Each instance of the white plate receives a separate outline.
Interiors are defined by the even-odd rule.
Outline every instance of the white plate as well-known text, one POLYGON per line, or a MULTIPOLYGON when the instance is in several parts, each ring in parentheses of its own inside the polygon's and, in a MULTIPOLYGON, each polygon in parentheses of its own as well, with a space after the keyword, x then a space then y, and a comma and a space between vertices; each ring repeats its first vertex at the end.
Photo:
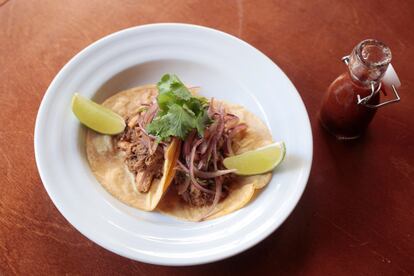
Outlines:
POLYGON ((66 64, 53 81, 45 94, 38 113, 35 130, 35 156, 40 176, 49 195, 56 206, 66 219, 84 235, 101 246, 122 256, 148 263, 168 265, 188 265, 206 263, 232 256, 254 245, 272 233, 289 215, 297 203, 306 185, 312 163, 312 136, 308 115, 299 94, 286 76, 269 58, 253 47, 239 39, 219 31, 199 26, 180 24, 154 24, 127 29, 108 36, 94 43, 82 51, 66 64), (256 199, 239 211, 218 219, 201 223, 182 222, 155 212, 143 212, 124 205, 106 192, 96 180, 90 170, 85 156, 84 143, 85 130, 73 115, 70 108, 71 97, 75 91, 87 97, 100 101, 117 92, 134 86, 154 83, 166 72, 176 73, 184 82, 202 87, 200 94, 241 104, 262 118, 271 130, 275 141, 284 140, 287 147, 287 156, 283 163, 275 172, 272 180, 256 199))

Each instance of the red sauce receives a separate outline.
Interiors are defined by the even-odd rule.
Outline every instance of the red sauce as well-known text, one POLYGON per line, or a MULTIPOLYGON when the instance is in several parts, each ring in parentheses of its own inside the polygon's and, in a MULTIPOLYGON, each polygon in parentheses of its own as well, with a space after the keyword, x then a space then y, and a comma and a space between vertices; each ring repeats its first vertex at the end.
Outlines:
MULTIPOLYGON (((365 130, 375 114, 377 108, 370 108, 361 104, 357 104, 358 100, 357 97, 358 93, 362 99, 363 98, 371 94, 371 88, 359 86, 356 82, 352 80, 348 72, 346 72, 338 77, 328 88, 327 93, 325 94, 319 116, 322 124, 330 133, 341 139, 351 139, 359 137, 365 130)), ((380 90, 367 102, 367 104, 374 105, 379 103, 380 99, 380 90)))

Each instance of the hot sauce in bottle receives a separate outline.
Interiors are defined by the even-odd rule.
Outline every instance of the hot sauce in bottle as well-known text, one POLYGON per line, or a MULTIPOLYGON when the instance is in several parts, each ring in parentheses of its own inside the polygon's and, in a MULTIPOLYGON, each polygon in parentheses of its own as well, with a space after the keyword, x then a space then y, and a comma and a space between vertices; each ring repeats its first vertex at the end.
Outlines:
POLYGON ((390 64, 392 56, 389 47, 378 40, 368 39, 361 42, 355 47, 350 55, 342 59, 348 67, 348 71, 339 76, 328 88, 322 103, 319 115, 320 122, 325 129, 339 139, 354 139, 359 137, 364 131, 373 118, 378 108, 387 104, 399 101, 400 99, 394 85, 391 85, 392 90, 395 94, 395 99, 380 104, 380 94, 385 93, 384 86, 381 82, 387 70, 387 75, 395 74, 390 64))

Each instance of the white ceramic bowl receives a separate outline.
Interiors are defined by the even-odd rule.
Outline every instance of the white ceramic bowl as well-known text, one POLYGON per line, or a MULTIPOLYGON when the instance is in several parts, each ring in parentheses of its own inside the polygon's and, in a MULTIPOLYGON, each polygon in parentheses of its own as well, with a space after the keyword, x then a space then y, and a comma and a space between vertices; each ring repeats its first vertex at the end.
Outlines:
POLYGON ((44 97, 39 110, 35 130, 35 152, 38 169, 46 190, 56 206, 66 219, 84 235, 101 246, 122 256, 148 263, 168 265, 190 265, 210 262, 232 256, 254 245, 272 233, 289 215, 299 200, 307 183, 312 161, 312 136, 308 115, 299 94, 286 76, 269 58, 253 47, 239 39, 220 31, 198 26, 182 24, 153 24, 126 29, 103 38, 84 49, 65 65, 52 82, 44 97), (90 171, 85 155, 84 138, 85 130, 73 115, 70 108, 71 96, 76 92, 100 102, 114 93, 135 86, 154 83, 166 72, 176 73, 185 83, 201 86, 201 95, 226 100, 243 105, 263 119, 271 130, 275 141, 284 140, 287 147, 287 156, 281 166, 277 168, 271 181, 258 197, 241 210, 215 220, 196 223, 179 221, 155 212, 144 212, 127 206, 117 200, 104 190, 90 171))

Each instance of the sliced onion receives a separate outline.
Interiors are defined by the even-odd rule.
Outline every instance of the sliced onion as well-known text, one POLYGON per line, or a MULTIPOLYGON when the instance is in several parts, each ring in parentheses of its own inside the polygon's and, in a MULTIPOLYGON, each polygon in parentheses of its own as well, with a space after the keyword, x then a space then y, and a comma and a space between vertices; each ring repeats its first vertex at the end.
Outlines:
POLYGON ((200 170, 201 169, 202 169, 204 162, 202 158, 198 163, 196 167, 196 169, 200 170))
POLYGON ((145 113, 143 119, 143 125, 145 126, 151 122, 157 113, 158 111, 158 105, 155 103, 151 105, 145 113))
POLYGON ((226 149, 229 156, 233 156, 234 154, 232 147, 232 141, 230 137, 228 135, 226 138, 226 149))
POLYGON ((232 129, 230 128, 236 127, 239 122, 239 118, 236 115, 232 114, 225 114, 224 119, 226 126, 227 129, 232 129))
POLYGON ((148 133, 147 132, 143 126, 141 125, 143 124, 139 124, 138 127, 142 132, 144 134, 152 139, 156 140, 158 138, 148 133))
POLYGON ((212 136, 209 142, 209 143, 208 147, 206 151, 202 156, 201 160, 199 161, 203 163, 203 167, 200 168, 207 167, 209 160, 210 159, 214 144, 215 144, 215 140, 218 138, 216 136, 212 136))
POLYGON ((233 173, 237 170, 235 169, 223 170, 219 170, 211 172, 206 172, 195 169, 194 172, 195 176, 196 176, 203 179, 209 179, 218 177, 224 175, 228 174, 233 173))
MULTIPOLYGON (((214 170, 216 170, 218 169, 217 164, 217 160, 218 156, 217 151, 217 145, 219 138, 221 138, 222 135, 224 130, 224 126, 223 113, 221 113, 220 116, 219 120, 219 124, 217 134, 217 139, 215 139, 213 147, 212 155, 213 159, 213 166, 214 170)), ((219 107, 220 112, 222 112, 222 106, 219 107)))
POLYGON ((181 195, 186 191, 187 191, 188 188, 191 182, 190 178, 186 177, 185 182, 178 187, 178 194, 181 195))
POLYGON ((215 192, 205 188, 199 184, 195 178, 189 178, 191 179, 191 183, 195 186, 194 187, 206 193, 211 194, 215 194, 215 192))
POLYGON ((189 172, 189 170, 181 161, 177 160, 177 164, 178 164, 180 168, 178 168, 188 174, 189 172))
POLYGON ((191 151, 190 160, 189 170, 190 174, 190 178, 193 185, 198 189, 205 192, 210 194, 214 194, 214 192, 205 188, 201 186, 195 178, 194 173, 194 159, 196 148, 201 144, 202 140, 203 139, 199 139, 194 145, 191 151))
POLYGON ((191 151, 191 147, 196 135, 196 133, 194 129, 188 136, 184 143, 183 148, 183 152, 185 160, 187 164, 187 166, 189 166, 191 151))
POLYGON ((201 155, 205 154, 205 152, 207 151, 209 144, 209 142, 210 138, 209 140, 205 140, 205 138, 203 138, 203 142, 200 147, 200 153, 201 155))
POLYGON ((202 216, 201 220, 203 220, 212 214, 220 199, 221 198, 222 188, 223 181, 221 177, 217 177, 215 180, 216 184, 215 194, 214 197, 213 202, 208 211, 202 216))

